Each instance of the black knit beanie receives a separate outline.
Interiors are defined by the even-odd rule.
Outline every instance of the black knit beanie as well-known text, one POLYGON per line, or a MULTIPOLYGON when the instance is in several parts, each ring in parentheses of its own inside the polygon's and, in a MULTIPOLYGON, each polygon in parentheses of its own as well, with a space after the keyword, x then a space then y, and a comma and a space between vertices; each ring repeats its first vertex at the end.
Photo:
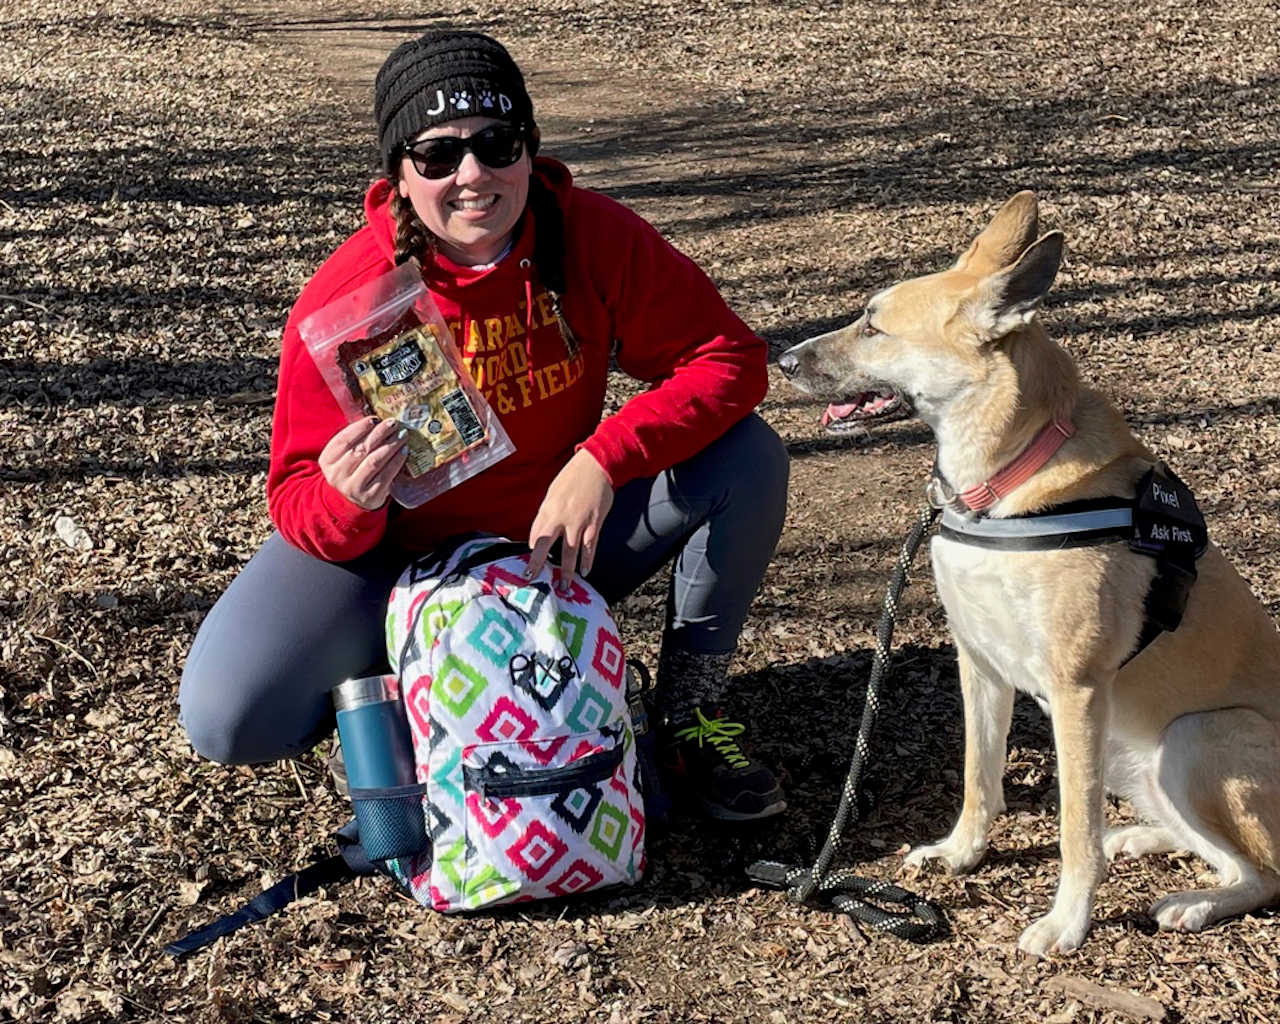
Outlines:
POLYGON ((386 59, 375 80, 374 109, 383 168, 390 175, 398 158, 400 145, 434 125, 469 116, 495 117, 525 127, 531 153, 536 147, 532 104, 519 68, 504 47, 493 38, 478 32, 454 31, 434 31, 399 46, 386 59))

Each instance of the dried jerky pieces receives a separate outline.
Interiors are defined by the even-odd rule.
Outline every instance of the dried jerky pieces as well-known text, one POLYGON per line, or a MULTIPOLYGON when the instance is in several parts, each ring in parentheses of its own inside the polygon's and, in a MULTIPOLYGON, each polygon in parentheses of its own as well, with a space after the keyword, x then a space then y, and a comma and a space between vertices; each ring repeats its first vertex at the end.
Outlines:
POLYGON ((336 347, 336 363, 349 392, 367 413, 373 413, 373 408, 356 373, 351 368, 362 357, 385 346, 390 342, 420 326, 420 321, 411 308, 404 312, 389 328, 366 337, 340 342, 336 347))
POLYGON ((488 440, 488 432, 442 350, 433 324, 419 324, 402 333, 384 332, 376 337, 339 345, 339 355, 347 381, 357 387, 359 396, 371 413, 383 419, 397 419, 408 429, 406 471, 411 477, 420 475, 451 460, 488 440))

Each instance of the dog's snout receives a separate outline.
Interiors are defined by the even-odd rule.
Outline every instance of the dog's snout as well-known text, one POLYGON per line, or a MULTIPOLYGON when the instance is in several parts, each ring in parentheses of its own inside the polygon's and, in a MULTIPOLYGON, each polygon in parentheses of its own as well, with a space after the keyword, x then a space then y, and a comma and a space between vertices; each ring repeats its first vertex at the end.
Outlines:
POLYGON ((791 378, 797 370, 799 361, 794 349, 785 352, 779 357, 778 362, 779 368, 786 377, 791 378))

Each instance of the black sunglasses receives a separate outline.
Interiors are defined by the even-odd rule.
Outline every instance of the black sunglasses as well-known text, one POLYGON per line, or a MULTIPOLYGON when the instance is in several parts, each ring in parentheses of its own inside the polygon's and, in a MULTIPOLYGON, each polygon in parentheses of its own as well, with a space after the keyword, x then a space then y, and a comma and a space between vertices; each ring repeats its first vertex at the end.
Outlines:
POLYGON ((495 169, 511 166, 521 158, 524 150, 524 130, 518 126, 500 124, 490 126, 467 137, 443 136, 403 144, 403 152, 412 162, 419 174, 428 179, 440 179, 457 172, 466 152, 471 152, 480 163, 495 169))

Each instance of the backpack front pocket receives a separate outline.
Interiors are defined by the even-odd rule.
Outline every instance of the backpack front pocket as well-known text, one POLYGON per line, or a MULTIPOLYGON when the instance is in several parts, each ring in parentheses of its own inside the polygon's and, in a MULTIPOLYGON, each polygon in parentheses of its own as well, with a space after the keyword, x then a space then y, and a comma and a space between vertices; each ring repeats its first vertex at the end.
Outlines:
POLYGON ((517 892, 524 898, 571 895, 601 886, 637 880, 637 848, 643 816, 627 771, 627 733, 621 721, 589 735, 563 735, 469 747, 464 751, 462 770, 465 791, 467 864, 462 888, 464 906, 472 908, 505 901, 517 892))

